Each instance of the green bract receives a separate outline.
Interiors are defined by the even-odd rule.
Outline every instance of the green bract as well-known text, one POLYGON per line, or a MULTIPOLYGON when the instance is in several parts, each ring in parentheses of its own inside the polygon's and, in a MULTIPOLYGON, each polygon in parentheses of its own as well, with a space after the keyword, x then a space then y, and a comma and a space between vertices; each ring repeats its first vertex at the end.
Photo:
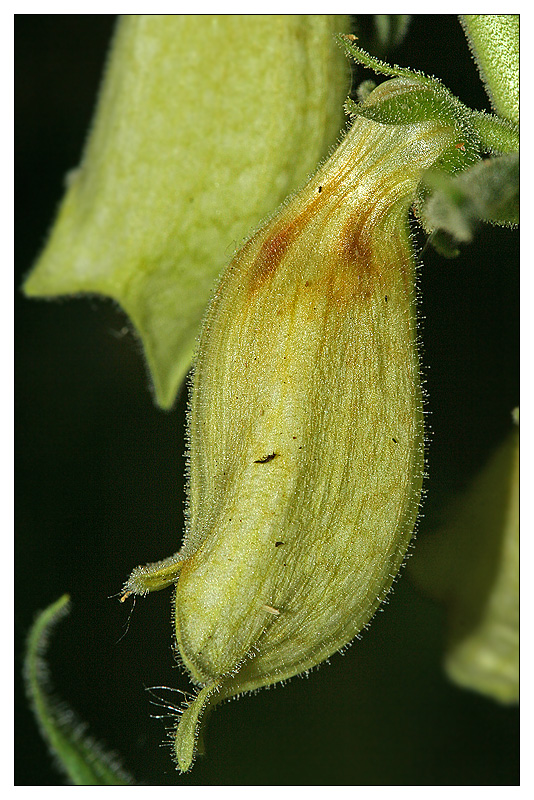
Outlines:
POLYGON ((292 191, 301 185, 335 141, 342 124, 342 105, 348 86, 348 67, 332 35, 348 29, 348 17, 331 15, 132 15, 120 19, 93 127, 80 168, 69 177, 68 189, 46 247, 24 287, 27 295, 39 297, 92 291, 117 299, 140 333, 160 406, 169 407, 190 364, 200 324, 215 281, 238 243, 292 191))

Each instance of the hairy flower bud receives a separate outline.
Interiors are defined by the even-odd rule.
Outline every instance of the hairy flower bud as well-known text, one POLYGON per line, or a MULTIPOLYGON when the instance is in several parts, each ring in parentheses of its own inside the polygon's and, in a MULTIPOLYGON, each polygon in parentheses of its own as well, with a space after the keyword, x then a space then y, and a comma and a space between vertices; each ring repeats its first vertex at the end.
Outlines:
MULTIPOLYGON (((335 153, 303 190, 292 198, 235 256, 218 287, 204 322, 192 385, 189 426, 190 446, 189 518, 183 549, 171 559, 133 571, 124 593, 141 593, 176 582, 175 617, 178 653, 195 683, 204 688, 183 715, 177 730, 176 755, 180 770, 190 768, 198 719, 206 704, 283 680, 310 669, 347 644, 366 625, 391 587, 412 535, 420 497, 423 469, 423 423, 414 309, 414 263, 407 218, 421 175, 454 141, 454 130, 435 120, 396 126, 358 118, 335 153)), ((386 83, 373 93, 378 99, 389 91, 386 83)))

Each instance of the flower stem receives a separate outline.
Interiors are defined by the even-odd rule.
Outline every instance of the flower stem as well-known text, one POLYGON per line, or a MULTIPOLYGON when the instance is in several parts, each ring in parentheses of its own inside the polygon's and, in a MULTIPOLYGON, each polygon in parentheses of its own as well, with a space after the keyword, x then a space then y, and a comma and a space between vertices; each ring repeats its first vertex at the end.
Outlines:
POLYGON ((472 52, 493 107, 498 114, 517 123, 519 119, 519 15, 511 14, 477 14, 473 15, 460 15, 460 20, 472 52))

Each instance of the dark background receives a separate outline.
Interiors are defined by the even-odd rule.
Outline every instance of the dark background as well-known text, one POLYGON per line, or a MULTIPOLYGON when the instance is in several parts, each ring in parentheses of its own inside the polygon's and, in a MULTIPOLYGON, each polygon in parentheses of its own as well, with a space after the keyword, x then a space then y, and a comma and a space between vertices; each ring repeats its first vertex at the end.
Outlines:
MULTIPOLYGON (((20 675, 24 640, 35 613, 69 591, 74 609, 53 635, 49 654, 56 692, 87 721, 91 734, 119 753, 137 781, 150 785, 514 785, 518 783, 518 712, 447 683, 441 668, 445 613, 417 592, 405 570, 388 602, 359 642, 305 679, 221 706, 211 719, 207 737, 208 757, 199 758, 191 774, 178 776, 165 746, 165 724, 153 718, 146 686, 190 687, 171 654, 170 589, 138 601, 123 639, 129 608, 113 598, 134 566, 170 555, 179 548, 183 517, 184 391, 172 413, 161 412, 153 403, 141 350, 123 314, 110 300, 83 298, 48 302, 24 299, 19 288, 44 242, 63 191, 64 174, 79 163, 116 17, 99 15, 17 15, 16 20, 16 507, 16 784, 47 785, 62 783, 26 706, 20 675)), ((450 497, 465 485, 510 428, 510 411, 518 402, 518 233, 487 227, 457 260, 447 261, 428 248, 420 274, 422 356, 429 400, 428 494, 419 528, 421 538, 436 526, 450 497)), ((390 56, 393 61, 436 75, 468 105, 488 109, 486 98, 455 16, 416 15, 405 43, 390 56)), ((369 19, 361 28, 363 46, 369 19)), ((370 76, 362 70, 356 80, 370 76)))

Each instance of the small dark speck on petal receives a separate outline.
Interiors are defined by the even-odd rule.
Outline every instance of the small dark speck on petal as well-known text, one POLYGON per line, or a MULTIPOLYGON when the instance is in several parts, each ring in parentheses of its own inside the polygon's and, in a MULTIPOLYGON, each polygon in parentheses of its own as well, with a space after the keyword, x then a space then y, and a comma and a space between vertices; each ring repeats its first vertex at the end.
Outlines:
POLYGON ((267 463, 272 460, 277 456, 277 453, 271 453, 259 459, 254 461, 254 463, 261 464, 267 463))

